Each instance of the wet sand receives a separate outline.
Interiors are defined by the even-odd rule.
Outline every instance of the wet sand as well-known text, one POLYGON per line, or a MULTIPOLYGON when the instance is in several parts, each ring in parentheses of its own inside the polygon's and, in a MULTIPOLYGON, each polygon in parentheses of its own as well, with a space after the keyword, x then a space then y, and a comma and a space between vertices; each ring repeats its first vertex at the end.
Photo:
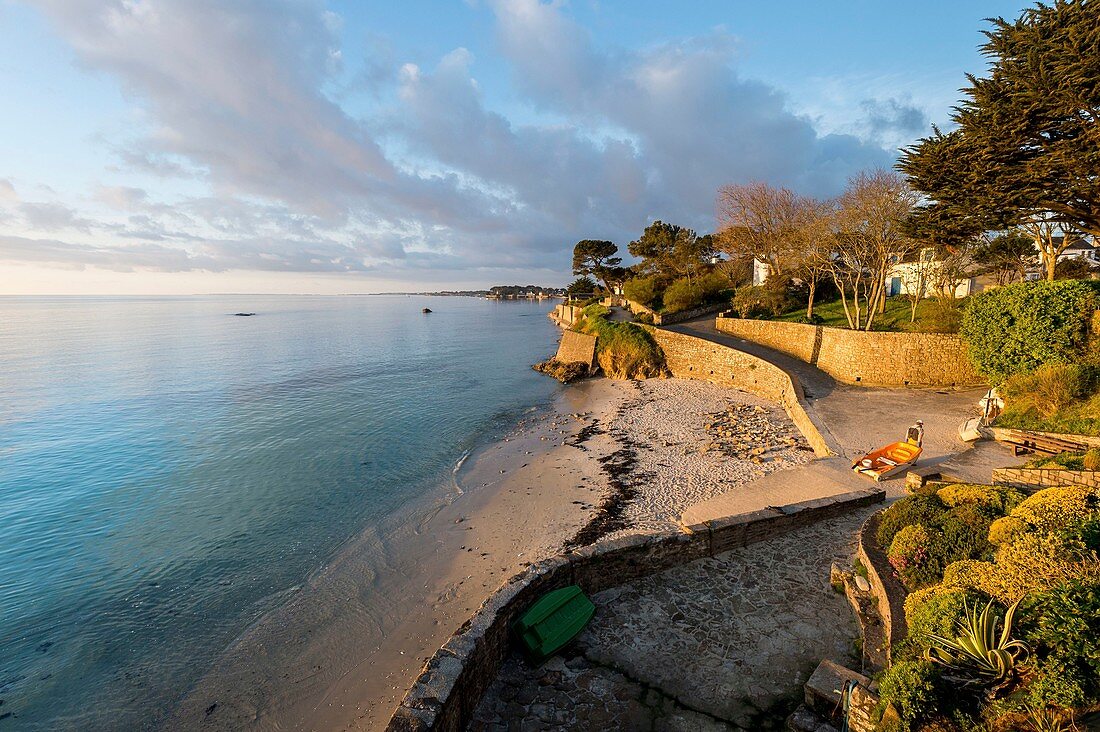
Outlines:
POLYGON ((781 410, 752 396, 701 382, 679 380, 634 382, 593 379, 566 388, 551 410, 471 456, 456 476, 457 489, 441 497, 430 511, 395 518, 393 529, 353 539, 284 603, 245 632, 181 702, 164 725, 169 729, 337 730, 381 729, 426 660, 504 580, 545 556, 610 535, 674 527, 682 507, 770 472, 806 461, 811 457, 781 410))

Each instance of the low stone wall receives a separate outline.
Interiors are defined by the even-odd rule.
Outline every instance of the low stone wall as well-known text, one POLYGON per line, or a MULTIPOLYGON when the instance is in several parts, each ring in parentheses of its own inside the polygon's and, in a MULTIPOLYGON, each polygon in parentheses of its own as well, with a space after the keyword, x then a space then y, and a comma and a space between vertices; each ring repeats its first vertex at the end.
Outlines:
POLYGON ((722 303, 707 305, 680 312, 662 314, 642 304, 623 298, 623 302, 630 311, 636 315, 640 313, 647 313, 652 319, 652 323, 657 326, 674 324, 712 313, 717 313, 727 308, 729 303, 722 303))
POLYGON ((1011 441, 1013 433, 1021 433, 1031 436, 1046 437, 1083 445, 1087 448, 1100 447, 1100 437, 1076 434, 1044 432, 1040 431, 1001 427, 994 424, 989 428, 995 440, 1002 442, 1011 441))
POLYGON ((844 383, 872 386, 965 386, 984 384, 969 359, 965 342, 958 335, 929 333, 867 332, 831 327, 771 321, 743 319, 721 316, 716 319, 716 327, 721 332, 755 342, 812 364, 844 383))
POLYGON ((860 531, 858 549, 859 560, 867 570, 869 583, 884 625, 888 661, 891 648, 905 638, 908 630, 904 612, 904 602, 907 592, 897 577, 884 552, 878 547, 876 535, 882 512, 878 511, 866 521, 860 531))
POLYGON ((776 365, 745 352, 694 336, 653 328, 649 328, 665 355, 667 365, 674 377, 704 380, 756 394, 780 404, 818 456, 829 456, 832 452, 821 430, 806 410, 802 389, 796 378, 776 365))
POLYGON ((992 483, 996 485, 1009 486, 1025 490, 1034 490, 1048 487, 1063 486, 1083 486, 1093 489, 1100 490, 1100 471, 1080 471, 1059 469, 1037 468, 1002 468, 992 470, 992 483))
POLYGON ((390 732, 457 731, 465 728, 509 649, 511 623, 538 598, 550 590, 576 583, 589 595, 682 564, 784 534, 814 522, 844 514, 852 509, 885 500, 885 492, 879 488, 858 491, 693 525, 688 533, 674 532, 631 536, 603 542, 537 563, 509 580, 481 606, 475 614, 432 656, 392 717, 387 728, 390 732))

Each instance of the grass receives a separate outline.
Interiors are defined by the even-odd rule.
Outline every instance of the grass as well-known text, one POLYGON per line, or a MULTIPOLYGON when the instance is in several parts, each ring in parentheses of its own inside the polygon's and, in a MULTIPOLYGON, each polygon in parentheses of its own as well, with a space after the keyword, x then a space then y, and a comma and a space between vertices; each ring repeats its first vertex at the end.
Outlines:
MULTIPOLYGON (((909 300, 903 297, 887 298, 884 311, 876 316, 871 330, 876 331, 929 332, 957 332, 958 326, 957 319, 945 311, 947 306, 934 298, 925 298, 918 303, 915 322, 910 322, 911 308, 909 300)), ((832 301, 815 303, 814 313, 822 319, 821 325, 835 327, 848 328, 848 323, 842 302, 839 298, 832 301)), ((806 314, 804 306, 770 319, 787 322, 801 322, 806 314)), ((964 301, 958 300, 953 303, 957 308, 964 301)))
POLYGON ((1006 402, 1006 408, 994 423, 1001 427, 1049 432, 1100 436, 1100 377, 1094 367, 1080 364, 1063 364, 1049 363, 1031 373, 1013 375, 1000 385, 999 389, 1006 402))
POLYGON ((597 337, 597 361, 607 377, 622 379, 642 379, 662 376, 667 373, 664 355, 651 334, 641 327, 631 323, 608 321, 609 308, 595 303, 583 309, 581 319, 573 326, 574 330, 597 337))

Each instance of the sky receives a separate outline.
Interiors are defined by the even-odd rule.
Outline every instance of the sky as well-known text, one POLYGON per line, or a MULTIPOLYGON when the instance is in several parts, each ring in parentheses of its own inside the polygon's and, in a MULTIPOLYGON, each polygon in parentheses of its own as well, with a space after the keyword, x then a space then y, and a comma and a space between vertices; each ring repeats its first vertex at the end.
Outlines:
POLYGON ((988 0, 711 1, 601 0, 430 0, 327 2, 304 0, 0 0, 0 295, 267 293, 353 293, 478 288, 507 283, 565 285, 573 243, 584 238, 611 239, 623 249, 655 218, 711 232, 718 186, 758 180, 821 197, 838 194, 853 173, 894 164, 898 149, 948 121, 967 72, 981 73, 986 63, 978 52, 986 17, 1017 17, 1025 3, 988 0))

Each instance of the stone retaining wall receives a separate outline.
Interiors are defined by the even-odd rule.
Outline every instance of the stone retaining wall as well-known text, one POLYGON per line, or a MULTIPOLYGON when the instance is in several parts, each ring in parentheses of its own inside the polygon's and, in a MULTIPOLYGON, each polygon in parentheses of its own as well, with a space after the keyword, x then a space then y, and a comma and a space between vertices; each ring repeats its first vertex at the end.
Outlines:
POLYGON ((721 316, 716 319, 716 328, 721 332, 758 343, 816 366, 843 383, 873 386, 969 386, 985 383, 971 365, 964 340, 953 334, 854 331, 849 329, 784 322, 742 319, 721 316))
POLYGON ((722 303, 707 305, 680 312, 663 314, 637 302, 622 298, 627 308, 636 315, 640 313, 647 313, 652 319, 652 324, 660 326, 674 324, 712 313, 717 313, 727 308, 729 303, 722 303))
POLYGON ((992 484, 997 485, 1009 486, 1026 490, 1034 490, 1048 487, 1061 486, 1083 486, 1094 489, 1100 490, 1100 471, 1082 471, 1042 468, 1002 468, 992 470, 992 484))
POLYGON ((653 328, 648 328, 665 354, 667 365, 674 377, 704 380, 724 386, 735 388, 758 395, 780 404, 819 457, 833 454, 821 430, 806 410, 802 390, 796 378, 775 364, 738 350, 694 336, 653 328))
POLYGON ((558 304, 551 313, 551 317, 561 325, 568 327, 572 326, 580 317, 583 308, 575 305, 558 304))
POLYGON ((387 730, 395 732, 438 730, 453 732, 464 729, 485 692, 493 680, 511 643, 509 629, 515 618, 547 591, 576 583, 589 595, 679 565, 767 539, 809 524, 846 513, 852 509, 885 500, 885 492, 879 488, 858 491, 759 511, 695 525, 687 533, 673 532, 631 536, 603 542, 537 563, 509 580, 483 604, 425 665, 424 669, 391 718, 387 730))
POLYGON ((883 621, 887 649, 887 661, 890 657, 890 649, 906 637, 907 625, 904 612, 904 602, 907 592, 897 577, 885 554, 878 546, 876 534, 883 511, 878 511, 866 521, 860 531, 858 549, 859 560, 867 570, 872 593, 875 597, 879 613, 883 621))

